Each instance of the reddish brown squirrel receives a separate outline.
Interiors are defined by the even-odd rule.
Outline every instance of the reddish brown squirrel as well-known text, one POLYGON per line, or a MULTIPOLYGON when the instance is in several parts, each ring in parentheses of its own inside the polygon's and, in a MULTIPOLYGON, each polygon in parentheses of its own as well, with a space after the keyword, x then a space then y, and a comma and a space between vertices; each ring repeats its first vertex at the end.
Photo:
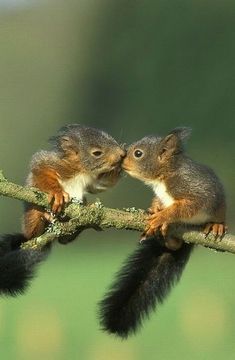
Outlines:
MULTIPOLYGON (((108 134, 100 130, 75 124, 71 124, 64 127, 59 131, 58 135, 50 139, 53 144, 53 151, 39 151, 32 158, 29 174, 27 180, 27 185, 36 187, 39 189, 48 193, 48 199, 51 204, 53 214, 60 213, 64 206, 72 197, 79 201, 85 201, 85 193, 96 193, 105 190, 116 183, 120 177, 121 165, 125 152, 121 146, 108 134)), ((30 204, 26 204, 25 209, 22 234, 14 234, 4 235, 0 237, 0 294, 11 295, 15 295, 24 291, 30 279, 33 277, 37 264, 45 258, 48 252, 48 246, 44 250, 46 251, 20 249, 22 242, 40 235, 44 232, 52 216, 41 207, 30 204)), ((71 241, 79 233, 61 239, 61 242, 71 241)))
POLYGON ((130 175, 142 181, 151 187, 155 194, 150 211, 148 225, 138 249, 127 259, 100 305, 100 315, 102 328, 109 332, 125 338, 130 334, 135 332, 152 310, 165 300, 171 288, 179 279, 192 251, 193 245, 184 243, 180 240, 167 237, 167 226, 172 223, 182 223, 198 225, 204 225, 205 236, 211 232, 216 236, 223 236, 226 229, 225 222, 225 212, 226 206, 223 186, 213 171, 206 166, 197 163, 185 154, 183 142, 190 134, 190 128, 176 128, 165 137, 147 136, 131 145, 128 149, 126 157, 123 162, 123 169, 130 175))

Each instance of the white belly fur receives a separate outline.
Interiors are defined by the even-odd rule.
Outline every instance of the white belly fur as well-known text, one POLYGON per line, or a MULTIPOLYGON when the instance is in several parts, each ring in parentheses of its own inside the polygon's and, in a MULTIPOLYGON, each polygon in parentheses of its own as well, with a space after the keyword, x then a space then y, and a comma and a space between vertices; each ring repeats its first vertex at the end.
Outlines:
MULTIPOLYGON (((167 189, 164 183, 165 182, 157 181, 159 182, 154 181, 154 182, 149 185, 151 185, 156 196, 160 201, 163 207, 167 207, 172 205, 174 203, 174 199, 167 191, 167 189)), ((194 216, 190 218, 184 218, 179 222, 185 223, 198 225, 200 224, 204 224, 211 221, 210 216, 210 215, 205 212, 206 211, 201 210, 194 216)))
POLYGON ((70 179, 64 181, 60 181, 60 183, 63 188, 63 190, 69 194, 70 198, 75 198, 82 201, 87 189, 89 186, 93 181, 92 177, 87 175, 81 174, 79 174, 70 179))
POLYGON ((155 194, 158 198, 163 206, 163 207, 167 207, 172 205, 174 202, 174 200, 172 196, 168 193, 165 185, 164 182, 158 181, 160 182, 156 182, 156 181, 151 185, 153 188, 153 190, 155 194))

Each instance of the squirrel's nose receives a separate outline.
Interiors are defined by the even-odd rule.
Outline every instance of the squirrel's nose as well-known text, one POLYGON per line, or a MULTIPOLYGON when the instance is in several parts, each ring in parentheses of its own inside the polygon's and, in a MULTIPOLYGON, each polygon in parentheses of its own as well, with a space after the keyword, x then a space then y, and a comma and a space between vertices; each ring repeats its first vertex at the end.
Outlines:
POLYGON ((109 160, 110 164, 114 166, 118 164, 122 164, 121 163, 123 159, 126 155, 126 151, 123 149, 119 149, 118 153, 114 154, 112 154, 109 158, 109 160))
POLYGON ((123 145, 119 151, 119 154, 122 160, 126 155, 126 150, 124 146, 123 145))
POLYGON ((126 155, 126 150, 125 149, 121 149, 120 152, 120 156, 122 160, 126 155))

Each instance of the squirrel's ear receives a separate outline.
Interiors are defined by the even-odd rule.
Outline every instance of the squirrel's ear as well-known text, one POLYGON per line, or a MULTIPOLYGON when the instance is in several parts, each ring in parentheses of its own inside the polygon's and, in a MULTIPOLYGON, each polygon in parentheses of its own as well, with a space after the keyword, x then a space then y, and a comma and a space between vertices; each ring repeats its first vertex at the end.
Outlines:
POLYGON ((60 139, 60 146, 63 151, 67 153, 72 152, 74 152, 76 148, 76 145, 74 141, 71 137, 66 136, 62 136, 60 139))
POLYGON ((187 127, 178 127, 174 129, 170 132, 170 136, 172 134, 176 135, 179 139, 183 141, 187 140, 190 136, 192 131, 192 129, 187 127))
POLYGON ((159 145, 159 148, 158 157, 160 161, 163 161, 171 156, 175 151, 178 147, 179 140, 175 134, 171 133, 162 139, 159 145))
POLYGON ((175 153, 176 153, 183 150, 183 142, 189 137, 191 133, 191 129, 189 128, 184 127, 180 127, 174 129, 165 137, 161 140, 160 145, 159 152, 158 156, 160 161, 163 161, 168 158, 175 153))
POLYGON ((68 151, 73 146, 73 142, 71 138, 68 136, 61 136, 60 139, 60 145, 61 149, 65 150, 63 151, 68 151))
POLYGON ((69 154, 70 153, 77 153, 77 145, 75 141, 69 136, 63 135, 59 135, 57 136, 52 137, 48 140, 58 149, 61 150, 65 153, 69 154))

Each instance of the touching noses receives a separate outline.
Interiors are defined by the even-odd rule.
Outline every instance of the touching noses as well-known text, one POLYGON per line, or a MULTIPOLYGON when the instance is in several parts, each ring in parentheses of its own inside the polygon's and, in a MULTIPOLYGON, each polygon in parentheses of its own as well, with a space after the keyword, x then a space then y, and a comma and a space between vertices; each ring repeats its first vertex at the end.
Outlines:
POLYGON ((125 149, 121 149, 120 152, 120 158, 122 159, 126 156, 126 152, 127 153, 125 149))
POLYGON ((116 165, 122 162, 123 159, 126 155, 126 151, 123 149, 119 149, 117 154, 116 152, 116 154, 114 153, 110 156, 109 160, 112 165, 116 165))

